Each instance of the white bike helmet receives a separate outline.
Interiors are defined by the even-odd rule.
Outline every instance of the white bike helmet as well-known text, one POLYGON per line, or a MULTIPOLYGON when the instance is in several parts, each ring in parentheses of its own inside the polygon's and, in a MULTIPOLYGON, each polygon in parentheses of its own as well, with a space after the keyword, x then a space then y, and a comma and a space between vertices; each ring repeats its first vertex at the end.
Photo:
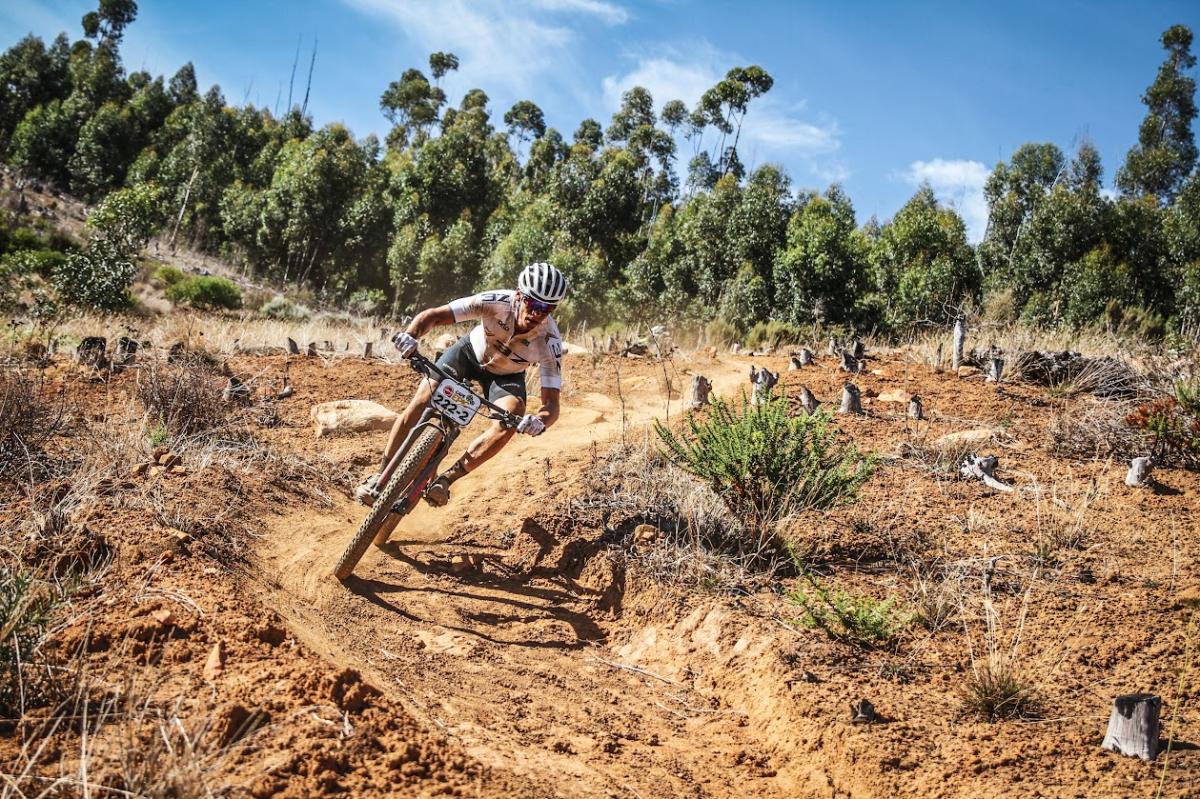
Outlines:
POLYGON ((568 290, 568 284, 564 275, 556 268, 546 262, 536 262, 528 265, 522 270, 518 278, 517 287, 522 294, 544 303, 557 304, 564 298, 568 290))

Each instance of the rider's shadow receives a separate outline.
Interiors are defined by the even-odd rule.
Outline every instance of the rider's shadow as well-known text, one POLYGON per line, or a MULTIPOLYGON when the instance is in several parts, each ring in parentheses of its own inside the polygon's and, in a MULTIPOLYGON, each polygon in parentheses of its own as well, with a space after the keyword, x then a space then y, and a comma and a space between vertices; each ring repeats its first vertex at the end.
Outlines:
POLYGON ((426 576, 452 576, 463 584, 485 586, 508 595, 490 593, 486 594, 433 586, 416 588, 375 579, 354 578, 354 584, 346 583, 354 591, 378 606, 412 620, 476 636, 495 644, 543 648, 576 649, 604 640, 607 636, 588 614, 567 609, 563 604, 579 600, 570 590, 530 586, 520 579, 515 580, 477 572, 453 575, 448 561, 438 559, 424 563, 391 542, 381 548, 385 553, 426 576), (384 594, 422 592, 434 593, 475 603, 492 603, 507 606, 509 612, 496 612, 488 610, 457 610, 462 618, 493 628, 507 624, 525 625, 547 619, 553 619, 567 624, 576 636, 574 641, 535 639, 504 639, 482 629, 458 626, 433 619, 424 619, 384 598, 384 594), (519 597, 525 597, 532 601, 524 601, 519 597))

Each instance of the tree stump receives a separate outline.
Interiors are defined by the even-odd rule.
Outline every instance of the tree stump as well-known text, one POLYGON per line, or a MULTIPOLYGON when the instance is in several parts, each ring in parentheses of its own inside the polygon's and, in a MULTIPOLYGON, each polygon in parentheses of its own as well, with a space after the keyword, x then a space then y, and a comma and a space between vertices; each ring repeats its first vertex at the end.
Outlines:
POLYGON ((960 468, 960 476, 979 479, 994 490, 1002 492, 1013 492, 1014 488, 994 477, 994 471, 998 466, 998 458, 994 455, 981 458, 974 453, 970 453, 965 458, 960 468))
POLYGON ((796 371, 802 368, 802 364, 800 360, 797 356, 790 356, 789 362, 788 371, 796 371))
POLYGON ((826 351, 828 356, 836 356, 839 351, 835 338, 831 336, 828 342, 826 351))
POLYGON ((1136 756, 1148 762, 1157 756, 1160 724, 1159 717, 1161 706, 1161 698, 1153 694, 1140 693, 1117 696, 1114 700, 1106 734, 1101 745, 1103 749, 1127 756, 1136 756))
POLYGON ((742 347, 740 343, 733 343, 730 348, 730 353, 734 355, 738 355, 741 351, 742 347))
POLYGON ((604 351, 609 354, 614 354, 617 349, 616 339, 615 335, 611 334, 606 339, 604 351))
POLYGON ((770 398, 773 387, 778 383, 779 374, 765 368, 758 370, 752 364, 750 374, 750 381, 753 385, 751 397, 751 404, 756 406, 770 398))
POLYGON ((965 323, 964 319, 960 314, 955 320, 952 337, 952 368, 956 375, 956 377, 963 360, 963 351, 965 340, 965 323))
POLYGON ((923 419, 923 413, 922 402, 919 396, 915 394, 913 394, 909 401, 907 413, 909 418, 919 421, 923 419))
POLYGON ((1001 379, 1004 367, 1004 360, 998 357, 991 357, 988 362, 988 366, 986 378, 986 382, 992 382, 999 383, 1001 379))
POLYGON ((942 342, 939 342, 935 354, 933 366, 935 373, 941 373, 943 370, 943 355, 944 347, 942 342))
POLYGON ((799 398, 801 405, 805 412, 811 415, 815 412, 820 403, 806 386, 801 386, 799 393, 799 398))
POLYGON ((307 357, 316 357, 318 354, 317 346, 315 342, 310 342, 307 347, 306 353, 307 357))
POLYGON ((848 414, 863 414, 864 412, 861 402, 861 394, 859 389, 852 383, 844 384, 839 413, 848 414))
POLYGON ((808 348, 802 348, 798 356, 801 366, 809 366, 814 365, 815 362, 813 354, 808 348))
POLYGON ((324 340, 322 343, 322 350, 329 352, 333 352, 335 348, 332 342, 328 340, 324 340))
POLYGON ((843 350, 841 354, 841 363, 840 367, 842 370, 852 374, 858 373, 861 369, 861 363, 847 350, 843 350))
POLYGON ((139 348, 139 342, 128 337, 122 337, 118 340, 114 356, 114 361, 117 365, 124 366, 131 364, 135 360, 136 354, 139 348))
POLYGON ((711 382, 705 377, 701 375, 694 375, 691 382, 686 407, 689 410, 696 410, 710 402, 711 382))
POLYGON ((227 402, 244 403, 250 398, 251 390, 249 386, 235 376, 230 376, 222 395, 223 400, 227 402))
POLYGON ((368 341, 364 345, 364 351, 363 355, 364 359, 371 359, 373 352, 373 342, 368 341))
POLYGON ((80 364, 97 368, 105 368, 107 364, 106 353, 107 342, 104 337, 94 336, 84 337, 77 348, 76 359, 80 364))
POLYGON ((287 349, 289 354, 298 355, 300 354, 300 350, 298 345, 296 341, 289 336, 287 339, 287 349))
POLYGON ((1152 458, 1145 456, 1132 458, 1129 469, 1125 478, 1125 484, 1130 487, 1141 487, 1146 485, 1150 479, 1153 466, 1152 458))
POLYGON ((860 340, 854 339, 851 344, 851 353, 854 358, 861 361, 865 356, 865 344, 860 340))
POLYGON ((187 350, 186 345, 182 341, 176 342, 169 348, 167 361, 172 364, 180 362, 185 357, 187 350))

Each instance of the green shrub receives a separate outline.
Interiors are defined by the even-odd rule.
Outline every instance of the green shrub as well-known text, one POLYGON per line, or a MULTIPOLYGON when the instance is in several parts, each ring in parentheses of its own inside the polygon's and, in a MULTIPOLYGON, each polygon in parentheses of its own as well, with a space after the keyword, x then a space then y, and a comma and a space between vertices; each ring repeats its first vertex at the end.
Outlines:
POLYGON ((373 316, 382 312, 387 304, 387 295, 380 289, 360 289, 351 294, 348 302, 351 311, 363 316, 373 316))
POLYGON ((163 287, 171 287, 187 279, 187 274, 182 270, 176 267, 168 265, 162 265, 157 268, 154 273, 152 279, 155 283, 163 287))
POLYGON ((26 250, 39 250, 45 248, 45 242, 38 232, 28 227, 18 227, 10 232, 7 247, 7 251, 12 252, 26 250))
POLYGON ((124 309, 130 305, 129 288, 138 270, 130 261, 117 257, 113 251, 100 247, 93 247, 86 251, 73 253, 54 269, 52 280, 62 299, 73 306, 100 311, 114 311, 124 309))
POLYGON ((286 321, 307 321, 311 316, 310 309, 283 296, 277 296, 260 307, 259 313, 269 318, 286 321))
POLYGON ((810 508, 827 508, 852 499, 874 469, 875 458, 861 456, 852 444, 837 443, 838 431, 827 412, 789 417, 787 397, 775 397, 756 406, 749 403, 744 395, 737 406, 716 398, 705 420, 688 413, 685 430, 678 435, 656 420, 655 427, 669 458, 713 488, 736 516, 758 532, 770 529, 787 514, 810 508))
POLYGON ((29 692, 27 682, 35 673, 39 660, 39 649, 44 643, 55 612, 67 599, 62 592, 36 578, 31 572, 0 565, 0 710, 6 718, 18 715, 29 692))
POLYGON ((820 628, 832 638, 859 646, 870 647, 892 642, 913 620, 913 614, 901 612, 897 607, 897 599, 893 597, 880 601, 868 596, 856 595, 822 585, 814 576, 805 571, 803 578, 809 585, 808 589, 797 587, 787 595, 788 600, 799 606, 805 612, 798 622, 804 626, 820 628))
POLYGON ((710 344, 716 346, 726 346, 732 344, 740 339, 740 335, 735 327, 731 324, 719 318, 709 322, 705 329, 706 337, 706 341, 710 344))
POLYGON ((793 344, 799 342, 802 335, 799 329, 784 322, 773 320, 765 322, 757 322, 748 333, 746 340, 747 345, 753 349, 757 349, 761 346, 777 347, 783 344, 793 344))
POLYGON ((169 300, 178 305, 186 305, 203 309, 237 309, 241 307, 242 300, 240 288, 233 282, 225 278, 214 276, 192 276, 168 287, 165 293, 169 300))

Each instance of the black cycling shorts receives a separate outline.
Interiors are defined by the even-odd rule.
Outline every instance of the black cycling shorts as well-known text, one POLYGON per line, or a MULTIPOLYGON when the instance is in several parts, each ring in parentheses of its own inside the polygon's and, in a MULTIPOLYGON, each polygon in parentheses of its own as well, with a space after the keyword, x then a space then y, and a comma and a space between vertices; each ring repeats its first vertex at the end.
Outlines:
POLYGON ((524 372, 502 375, 493 374, 483 369, 475 354, 468 335, 463 336, 437 359, 438 366, 451 369, 459 379, 476 381, 480 384, 487 399, 493 402, 504 396, 513 396, 524 402, 526 398, 525 376, 524 372))

